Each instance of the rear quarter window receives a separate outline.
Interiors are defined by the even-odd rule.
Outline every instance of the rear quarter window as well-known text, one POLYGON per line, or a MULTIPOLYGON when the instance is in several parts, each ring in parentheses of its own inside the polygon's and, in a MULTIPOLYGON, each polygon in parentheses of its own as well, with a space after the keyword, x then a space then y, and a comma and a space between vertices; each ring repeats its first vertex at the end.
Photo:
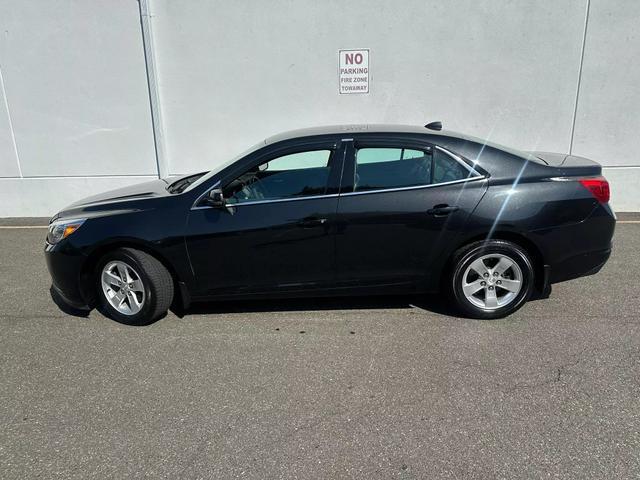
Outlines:
POLYGON ((434 149, 433 182, 435 184, 461 180, 477 175, 468 169, 455 159, 445 152, 444 152, 439 149, 434 149))

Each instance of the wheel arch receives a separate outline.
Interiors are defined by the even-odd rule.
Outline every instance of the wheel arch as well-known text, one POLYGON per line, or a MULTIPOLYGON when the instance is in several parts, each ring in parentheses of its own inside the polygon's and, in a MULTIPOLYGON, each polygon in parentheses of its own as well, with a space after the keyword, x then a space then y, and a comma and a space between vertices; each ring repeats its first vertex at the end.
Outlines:
POLYGON ((179 301, 184 308, 190 303, 190 298, 184 283, 172 263, 157 249, 150 245, 146 242, 135 239, 118 239, 100 245, 91 251, 82 265, 80 273, 80 292, 83 298, 89 306, 94 307, 97 302, 97 293, 95 290, 95 279, 96 269, 100 261, 106 254, 121 248, 130 248, 142 251, 156 258, 167 270, 173 279, 174 287, 174 302, 179 301))

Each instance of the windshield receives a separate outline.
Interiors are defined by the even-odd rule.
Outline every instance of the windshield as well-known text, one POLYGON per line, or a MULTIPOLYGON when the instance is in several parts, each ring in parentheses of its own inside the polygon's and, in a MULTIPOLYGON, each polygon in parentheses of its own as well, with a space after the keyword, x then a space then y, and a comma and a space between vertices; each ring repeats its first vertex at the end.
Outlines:
POLYGON ((187 186, 183 191, 189 191, 195 188, 208 180, 221 171, 234 163, 244 157, 258 150, 266 145, 266 140, 263 140, 240 154, 216 167, 210 171, 196 179, 187 186))
POLYGON ((169 193, 173 194, 180 193, 184 192, 191 184, 197 180, 207 172, 201 172, 199 173, 180 178, 172 183, 168 185, 167 189, 169 193))

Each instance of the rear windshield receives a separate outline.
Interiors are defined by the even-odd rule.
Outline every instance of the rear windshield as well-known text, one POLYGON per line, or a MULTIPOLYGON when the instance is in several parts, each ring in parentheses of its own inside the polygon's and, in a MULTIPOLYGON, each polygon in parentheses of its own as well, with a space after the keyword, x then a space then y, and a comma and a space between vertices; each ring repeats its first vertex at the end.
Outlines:
POLYGON ((526 160, 531 161, 538 163, 542 165, 548 165, 548 163, 537 155, 536 152, 532 152, 524 151, 505 146, 504 145, 493 142, 476 137, 470 136, 464 136, 467 138, 477 143, 501 150, 506 152, 512 155, 520 157, 526 160))

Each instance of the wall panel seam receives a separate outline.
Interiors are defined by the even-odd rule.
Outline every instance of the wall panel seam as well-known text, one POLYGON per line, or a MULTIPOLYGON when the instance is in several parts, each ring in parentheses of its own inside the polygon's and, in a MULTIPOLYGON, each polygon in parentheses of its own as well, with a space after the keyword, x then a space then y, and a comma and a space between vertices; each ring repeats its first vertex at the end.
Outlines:
POLYGON ((589 15, 590 11, 590 0, 586 0, 586 7, 582 41, 578 75, 572 120, 569 153, 571 155, 573 151, 574 138, 579 98, 583 68, 585 48, 589 15))
POLYGON ((152 131, 153 135, 158 177, 161 178, 167 175, 168 165, 166 154, 166 149, 164 143, 164 131, 162 118, 156 65, 155 60, 155 48, 151 21, 152 17, 150 10, 150 0, 138 0, 143 47, 143 51, 152 123, 152 131))
POLYGON ((14 152, 18 169, 19 176, 23 177, 19 155, 16 141, 14 129, 6 91, 4 79, 2 71, 2 67, 0 64, 0 87, 4 102, 5 107, 7 114, 8 123, 14 152))

